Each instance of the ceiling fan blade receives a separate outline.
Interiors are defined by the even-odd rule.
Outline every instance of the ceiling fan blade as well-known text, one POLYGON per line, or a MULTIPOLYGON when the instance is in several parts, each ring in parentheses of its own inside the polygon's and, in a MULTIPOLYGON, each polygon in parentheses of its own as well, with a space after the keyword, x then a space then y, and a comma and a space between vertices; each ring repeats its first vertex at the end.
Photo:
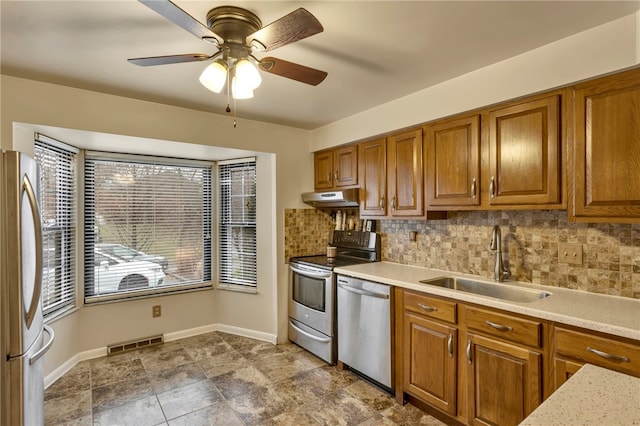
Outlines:
POLYGON ((299 8, 248 36, 246 40, 248 44, 252 45, 260 50, 269 51, 305 38, 323 31, 321 23, 309 12, 303 8, 299 8))
POLYGON ((261 60, 259 65, 262 70, 266 72, 284 77, 315 86, 322 82, 327 76, 327 72, 315 69, 280 59, 271 57, 266 57, 261 60))
POLYGON ((223 42, 221 37, 212 32, 208 27, 201 23, 172 2, 169 0, 138 0, 143 4, 164 17, 170 21, 202 39, 216 44, 220 44, 223 42))
POLYGON ((213 57, 212 55, 200 54, 194 53, 192 54, 188 54, 174 55, 150 57, 128 59, 128 62, 140 66, 152 66, 169 64, 189 62, 193 62, 209 60, 213 57))

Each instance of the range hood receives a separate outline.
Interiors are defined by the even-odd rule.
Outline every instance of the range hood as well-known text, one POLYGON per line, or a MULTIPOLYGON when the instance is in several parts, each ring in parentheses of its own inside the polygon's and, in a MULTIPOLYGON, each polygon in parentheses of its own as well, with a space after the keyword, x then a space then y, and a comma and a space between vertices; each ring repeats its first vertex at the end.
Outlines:
POLYGON ((302 201, 317 208, 338 208, 357 207, 359 204, 359 189, 357 188, 326 192, 311 192, 302 194, 302 201))

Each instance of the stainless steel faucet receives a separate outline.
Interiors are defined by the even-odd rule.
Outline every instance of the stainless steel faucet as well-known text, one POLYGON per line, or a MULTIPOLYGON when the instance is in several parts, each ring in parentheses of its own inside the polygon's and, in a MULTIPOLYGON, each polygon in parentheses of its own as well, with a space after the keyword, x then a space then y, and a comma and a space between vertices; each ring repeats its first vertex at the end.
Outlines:
POLYGON ((503 281, 511 276, 511 273, 508 267, 503 263, 502 254, 501 231, 499 225, 494 225, 492 232, 491 240, 489 248, 492 251, 496 251, 496 258, 494 268, 494 280, 499 282, 503 281))

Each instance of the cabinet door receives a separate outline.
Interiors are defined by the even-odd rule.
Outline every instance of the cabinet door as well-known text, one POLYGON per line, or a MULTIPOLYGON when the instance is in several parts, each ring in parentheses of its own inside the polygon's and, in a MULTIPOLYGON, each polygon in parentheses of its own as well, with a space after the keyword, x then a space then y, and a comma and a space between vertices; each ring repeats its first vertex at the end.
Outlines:
POLYGON ((357 185, 358 181, 358 172, 357 149, 356 145, 335 149, 333 156, 334 174, 334 187, 341 187, 357 185))
POLYGON ((404 391, 452 415, 456 415, 456 385, 457 375, 456 370, 457 360, 456 353, 457 331, 456 327, 443 325, 413 314, 405 313, 404 320, 404 391))
POLYGON ((332 174, 333 166, 333 157, 332 152, 328 151, 323 152, 318 152, 314 154, 314 189, 329 189, 333 187, 333 178, 332 174))
POLYGON ((501 342, 469 333, 466 349, 468 368, 467 372, 469 416, 471 424, 486 425, 517 425, 541 403, 541 385, 543 381, 541 375, 541 353, 514 345, 501 342))
POLYGON ((489 111, 489 170, 484 178, 488 187, 489 205, 528 205, 544 207, 561 207, 560 172, 560 98, 556 95, 495 110, 489 111))
POLYGON ((426 203, 428 209, 441 207, 476 206, 480 204, 479 188, 480 178, 480 119, 478 115, 466 117, 428 126, 426 130, 426 158, 425 162, 426 188, 426 203))
POLYGON ((555 382, 555 390, 556 390, 581 368, 583 364, 555 357, 554 360, 555 382))
POLYGON ((387 178, 388 187, 387 196, 390 202, 389 207, 389 216, 420 216, 424 215, 423 200, 423 178, 422 129, 388 137, 387 147, 388 151, 387 178))
POLYGON ((363 143, 359 145, 359 179, 361 187, 360 192, 361 196, 360 209, 361 216, 386 216, 386 139, 380 139, 363 143))
POLYGON ((582 84, 575 87, 573 159, 574 171, 572 184, 573 188, 574 206, 569 213, 572 218, 601 218, 601 222, 613 218, 621 222, 639 222, 640 215, 640 70, 636 69, 628 72, 582 84))

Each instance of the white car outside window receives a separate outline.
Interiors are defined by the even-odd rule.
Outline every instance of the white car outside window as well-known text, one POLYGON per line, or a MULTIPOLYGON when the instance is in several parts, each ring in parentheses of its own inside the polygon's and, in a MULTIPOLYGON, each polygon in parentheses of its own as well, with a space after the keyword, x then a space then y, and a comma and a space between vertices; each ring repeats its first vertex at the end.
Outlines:
POLYGON ((105 254, 96 249, 94 253, 95 257, 94 270, 94 274, 95 294, 101 294, 134 289, 140 289, 162 285, 165 279, 165 275, 160 264, 144 261, 128 261, 125 259, 105 254))

